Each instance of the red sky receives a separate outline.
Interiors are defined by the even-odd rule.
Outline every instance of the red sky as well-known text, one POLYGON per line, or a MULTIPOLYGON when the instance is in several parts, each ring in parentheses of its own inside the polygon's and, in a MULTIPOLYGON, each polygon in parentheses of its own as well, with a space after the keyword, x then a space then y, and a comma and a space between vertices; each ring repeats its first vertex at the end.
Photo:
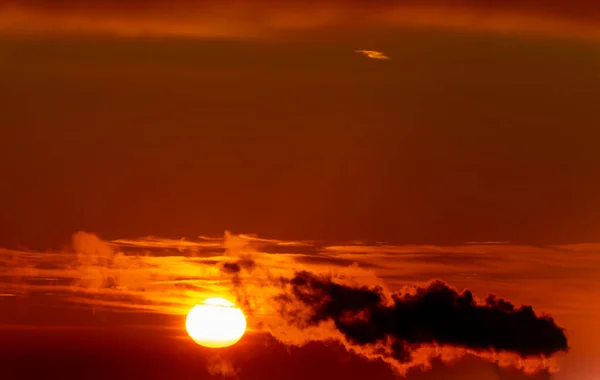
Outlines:
POLYGON ((1 39, 2 70, 1 165, 5 185, 1 189, 0 239, 5 247, 19 245, 44 249, 67 244, 73 231, 93 231, 108 239, 154 235, 176 238, 221 233, 224 229, 290 239, 384 240, 405 243, 453 243, 488 240, 543 244, 597 241, 600 219, 595 211, 600 205, 600 182, 595 174, 600 164, 595 148, 600 120, 598 115, 600 53, 595 42, 433 30, 396 30, 363 29, 349 34, 307 32, 289 40, 215 40, 195 38, 127 38, 111 36, 6 36, 1 39), (384 51, 392 60, 372 60, 354 52, 358 48, 384 51))
MULTIPOLYGON (((595 272, 599 269, 600 156, 596 153, 600 121, 600 3, 593 1, 361 1, 297 2, 237 1, 226 7, 206 2, 112 2, 63 0, 52 2, 13 0, 0 2, 0 343, 1 367, 14 379, 28 378, 39 370, 72 378, 162 378, 175 372, 182 378, 210 378, 206 368, 215 355, 192 345, 180 328, 187 309, 205 295, 235 296, 216 266, 224 261, 222 231, 254 233, 282 244, 251 246, 265 266, 289 275, 295 270, 356 274, 360 284, 383 284, 389 291, 438 278, 483 298, 490 292, 550 314, 567 330, 571 351, 557 359, 563 369, 552 380, 586 380, 598 377, 594 359, 600 353, 595 272), (370 59, 356 50, 381 51, 389 60, 370 59), (107 273, 118 282, 118 288, 104 287, 107 273), (90 264, 85 256, 105 258, 90 264), (354 272, 354 261, 367 272, 354 272)), ((290 349, 278 331, 261 331, 257 316, 249 322, 256 328, 220 359, 239 367, 239 379, 362 377, 394 378, 388 366, 347 353, 342 347, 318 342, 290 349)), ((471 358, 448 367, 437 362, 431 371, 410 374, 409 379, 461 379, 474 373, 476 380, 527 377, 519 372, 504 373, 488 363, 471 358)))

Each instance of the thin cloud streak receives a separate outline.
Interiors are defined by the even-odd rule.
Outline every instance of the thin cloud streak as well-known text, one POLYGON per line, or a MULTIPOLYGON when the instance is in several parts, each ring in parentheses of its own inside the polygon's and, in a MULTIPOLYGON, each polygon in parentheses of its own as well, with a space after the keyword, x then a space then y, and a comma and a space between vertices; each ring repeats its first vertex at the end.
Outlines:
POLYGON ((384 53, 372 50, 355 50, 355 52, 360 53, 364 55, 369 58, 381 60, 388 60, 392 59, 384 54, 384 53))
POLYGON ((105 242, 91 234, 79 233, 74 239, 76 248, 70 252, 30 252, 0 249, 0 273, 2 293, 13 294, 17 291, 86 291, 107 295, 126 294, 158 300, 158 295, 172 290, 178 296, 192 288, 220 294, 228 293, 227 282, 221 275, 219 266, 234 257, 249 254, 279 275, 290 275, 296 270, 306 270, 317 273, 350 272, 355 276, 374 279, 381 276, 392 290, 401 286, 411 279, 419 280, 422 275, 463 280, 465 276, 478 277, 477 282, 497 279, 514 281, 539 279, 561 281, 567 273, 573 275, 568 278, 571 284, 580 284, 593 278, 596 268, 600 267, 600 244, 568 245, 543 247, 497 244, 450 246, 333 245, 316 246, 313 251, 311 242, 289 242, 290 247, 306 246, 308 253, 286 252, 287 242, 279 240, 251 238, 246 235, 228 235, 219 242, 188 241, 154 238, 109 241, 105 242), (274 253, 266 253, 265 248, 274 244, 280 248, 274 253), (197 251, 198 246, 214 248, 219 251, 197 251), (152 249, 161 249, 159 257, 152 249))

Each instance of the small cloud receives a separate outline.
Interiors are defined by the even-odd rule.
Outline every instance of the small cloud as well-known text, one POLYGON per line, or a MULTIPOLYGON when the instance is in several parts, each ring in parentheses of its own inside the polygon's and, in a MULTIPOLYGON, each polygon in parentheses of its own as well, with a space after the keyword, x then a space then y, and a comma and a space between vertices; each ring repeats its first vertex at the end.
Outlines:
POLYGON ((388 60, 392 59, 384 54, 384 53, 372 50, 355 50, 355 52, 360 53, 368 57, 368 58, 384 60, 388 60))
POLYGON ((238 369, 230 362, 217 355, 209 359, 207 368, 210 375, 215 376, 220 376, 223 378, 229 378, 238 379, 238 369))

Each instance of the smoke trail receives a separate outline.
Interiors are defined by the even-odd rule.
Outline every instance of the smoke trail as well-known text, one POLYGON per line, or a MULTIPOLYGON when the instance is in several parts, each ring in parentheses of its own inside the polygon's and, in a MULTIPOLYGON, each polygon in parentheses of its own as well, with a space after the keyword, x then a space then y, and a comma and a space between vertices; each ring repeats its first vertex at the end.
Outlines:
MULTIPOLYGON (((423 286, 411 286, 388 296, 383 288, 347 284, 329 275, 321 275, 305 271, 298 271, 290 278, 283 277, 273 280, 280 291, 271 301, 282 323, 287 327, 305 334, 306 341, 336 339, 344 344, 350 350, 370 358, 384 360, 401 374, 416 366, 428 367, 435 357, 449 362, 466 354, 476 355, 504 366, 516 367, 528 373, 555 369, 548 357, 559 352, 569 350, 564 330, 556 324, 551 316, 536 314, 531 306, 516 307, 511 303, 494 295, 489 295, 481 301, 477 301, 469 290, 459 291, 439 280, 435 280, 423 286)), ((247 268, 254 269, 256 264, 250 265, 245 257, 243 262, 233 262, 223 267, 223 272, 234 273, 235 286, 243 288, 244 283, 240 274, 247 268)))
POLYGON ((299 320, 292 318, 299 315, 283 308, 281 313, 300 327, 315 325, 328 320, 333 321, 336 327, 351 343, 359 345, 372 344, 392 338, 393 357, 401 361, 410 356, 409 346, 413 344, 434 343, 458 346, 476 350, 490 349, 514 352, 524 356, 543 355, 548 356, 568 348, 564 331, 548 316, 537 317, 530 305, 517 308, 509 302, 489 295, 481 305, 475 302, 469 289, 459 293, 441 281, 434 281, 424 287, 415 287, 414 292, 393 294, 391 305, 387 305, 380 288, 354 288, 334 283, 330 277, 314 275, 308 272, 299 272, 291 279, 283 281, 289 290, 280 300, 285 304, 291 296, 311 312, 299 320))

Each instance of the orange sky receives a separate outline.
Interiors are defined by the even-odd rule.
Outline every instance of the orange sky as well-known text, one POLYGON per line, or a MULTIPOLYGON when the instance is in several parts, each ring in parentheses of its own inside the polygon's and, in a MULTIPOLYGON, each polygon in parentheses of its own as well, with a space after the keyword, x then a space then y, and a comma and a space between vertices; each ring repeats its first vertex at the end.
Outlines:
POLYGON ((600 165, 595 143, 600 138, 598 105, 600 53, 596 42, 431 30, 366 29, 345 34, 308 32, 282 41, 186 38, 123 38, 112 36, 7 36, 0 38, 1 101, 5 108, 0 115, 1 133, 0 168, 5 186, 0 189, 0 242, 9 247, 23 246, 44 249, 67 245, 74 230, 93 231, 109 239, 153 235, 176 238, 219 233, 227 229, 289 239, 383 240, 404 243, 455 243, 488 240, 541 244, 596 242, 599 228, 600 183, 594 174, 600 165), (372 60, 355 50, 382 50, 391 60, 372 60))
MULTIPOLYGON (((177 371, 181 379, 219 377, 222 370, 241 379, 300 378, 394 378, 390 363, 372 362, 344 350, 341 334, 326 323, 308 331, 291 328, 278 314, 273 275, 289 279, 298 270, 342 276, 355 285, 382 286, 386 294, 437 279, 482 298, 491 293, 551 315, 565 329, 571 350, 548 361, 520 362, 512 356, 497 358, 503 365, 561 367, 559 373, 528 376, 472 357, 450 365, 436 360, 428 370, 411 369, 409 380, 442 378, 592 380, 600 374, 595 358, 600 354, 600 311, 595 304, 600 252, 600 155, 596 154, 600 133, 600 3, 593 1, 354 1, 300 2, 236 1, 225 7, 206 2, 122 1, 54 1, 0 0, 0 364, 9 378, 29 378, 39 370, 79 378, 162 378, 177 371), (250 332, 239 344, 217 356, 192 344, 181 327, 186 311, 205 296, 225 296, 242 301, 253 295, 246 305, 250 332), (222 274, 222 263, 248 255, 257 263, 257 270, 237 278, 222 274), (88 375, 95 359, 108 365, 88 375), (28 356, 42 363, 35 368, 27 364, 28 356), (225 230, 258 235, 222 235, 225 230), (327 337, 338 343, 322 344, 327 337)), ((461 355, 454 347, 443 355, 461 355)))

